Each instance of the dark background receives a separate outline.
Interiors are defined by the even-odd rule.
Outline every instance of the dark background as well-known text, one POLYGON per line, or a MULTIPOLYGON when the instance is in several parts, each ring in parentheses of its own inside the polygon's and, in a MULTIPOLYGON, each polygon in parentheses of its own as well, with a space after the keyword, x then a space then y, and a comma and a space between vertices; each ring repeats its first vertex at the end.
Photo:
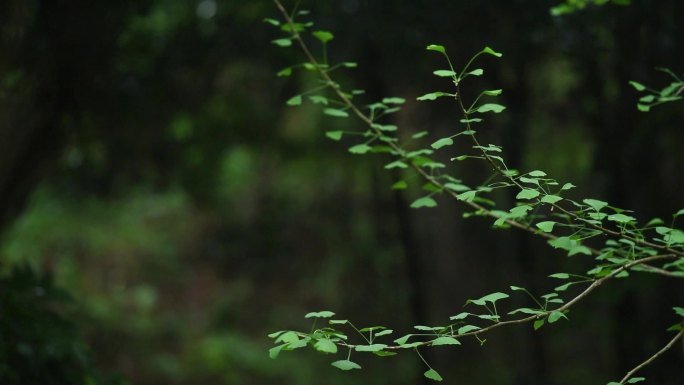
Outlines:
MULTIPOLYGON (((89 345, 94 367, 121 375, 133 384, 420 384, 424 368, 416 356, 361 361, 364 371, 344 374, 328 365, 333 359, 308 352, 285 353, 276 361, 269 360, 267 332, 285 328, 307 329, 306 311, 329 309, 362 325, 382 324, 402 332, 417 324, 440 324, 461 310, 465 300, 517 285, 539 292, 554 287, 546 275, 560 271, 585 272, 593 263, 582 255, 568 259, 527 234, 491 229, 491 220, 461 218, 465 207, 444 198, 436 210, 411 210, 408 206, 421 192, 389 190, 397 175, 382 169, 388 158, 347 154, 346 145, 327 140, 323 133, 331 128, 359 128, 357 121, 330 119, 314 106, 288 108, 283 103, 312 81, 305 73, 278 79, 277 70, 303 59, 299 53, 269 44, 281 34, 260 20, 278 15, 271 1, 184 1, 176 0, 70 1, 6 0, 0 4, 0 266, 6 274, 14 264, 27 263, 72 293, 74 326, 89 345)), ((601 199, 635 211, 641 222, 682 209, 684 114, 680 103, 667 104, 647 114, 636 111, 637 93, 626 83, 631 79, 660 88, 670 80, 653 67, 667 66, 679 74, 684 66, 684 2, 634 0, 630 6, 606 5, 559 17, 549 15, 553 1, 385 1, 303 1, 317 27, 332 31, 331 60, 357 61, 360 68, 340 74, 343 83, 368 90, 362 101, 369 103, 391 95, 409 100, 394 120, 404 132, 431 131, 427 143, 452 131, 459 116, 449 102, 418 104, 414 97, 448 86, 430 73, 444 64, 439 56, 424 50, 427 44, 443 44, 458 67, 486 44, 505 54, 502 60, 482 59, 486 75, 471 88, 504 88, 500 101, 509 108, 484 128, 484 142, 504 145, 508 164, 524 170, 541 169, 557 179, 576 184, 575 196, 601 199)), ((426 353, 449 384, 589 384, 613 381, 661 347, 670 336, 663 330, 677 321, 670 307, 683 303, 681 285, 673 279, 636 275, 605 287, 575 308, 566 321, 535 331, 528 325, 493 331, 483 348, 471 340, 456 348, 435 348, 426 353)), ((654 384, 681 384, 682 349, 670 352, 643 372, 654 384)), ((475 163, 453 165, 455 174, 471 180, 485 171, 475 163)), ((21 321, 5 310, 0 315, 6 325, 21 328, 21 321)))

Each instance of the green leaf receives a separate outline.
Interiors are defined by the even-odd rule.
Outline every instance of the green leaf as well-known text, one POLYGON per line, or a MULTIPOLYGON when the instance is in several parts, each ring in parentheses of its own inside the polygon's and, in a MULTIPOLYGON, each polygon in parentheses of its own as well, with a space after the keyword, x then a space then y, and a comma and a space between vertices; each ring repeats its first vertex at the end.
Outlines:
POLYGON ((647 88, 644 85, 635 81, 629 81, 629 84, 634 87, 637 91, 643 91, 647 88))
POLYGON ((545 196, 541 198, 541 202, 546 203, 553 204, 563 199, 562 197, 555 195, 545 195, 545 196))
POLYGON ((543 177, 547 175, 545 172, 539 170, 536 170, 529 172, 528 175, 534 177, 543 177))
POLYGON ((272 41, 272 44, 274 44, 280 47, 288 47, 292 45, 292 43, 291 39, 287 38, 283 38, 281 39, 277 39, 272 41))
POLYGON ((467 191, 457 195, 457 199, 462 201, 471 202, 476 198, 476 193, 478 193, 474 190, 470 191, 467 191))
POLYGON ((280 22, 277 20, 270 18, 265 18, 264 17, 263 22, 268 23, 274 26, 280 26, 280 22))
POLYGON ((431 368, 432 369, 430 369, 423 373, 425 377, 434 381, 436 381, 441 382, 443 379, 438 372, 431 368))
POLYGON ((397 131, 398 127, 395 125, 384 125, 375 123, 371 125, 373 126, 371 127, 376 128, 382 131, 393 132, 393 131, 397 131))
POLYGON ((440 77, 452 77, 456 76, 456 72, 455 72, 451 70, 435 70, 437 71, 433 71, 433 74, 440 77))
POLYGON ((333 140, 338 141, 342 138, 343 132, 344 131, 329 131, 325 133, 326 137, 327 137, 333 140))
POLYGON ((469 315, 471 315, 471 313, 466 312, 462 312, 458 314, 449 318, 451 320, 460 320, 464 319, 469 315))
POLYGON ((328 99, 322 96, 318 95, 313 95, 308 98, 315 104, 319 104, 328 105, 329 102, 328 99))
POLYGON ((298 335, 293 331, 287 331, 279 336, 274 342, 274 343, 278 343, 282 342, 287 343, 298 341, 299 339, 298 335))
POLYGON ((407 343, 408 339, 414 335, 412 334, 408 334, 406 335, 401 337, 393 341, 399 345, 403 345, 407 343))
POLYGON ((324 44, 333 39, 334 37, 332 33, 328 31, 318 30, 320 31, 315 31, 311 34, 319 40, 324 44))
POLYGON ((279 71, 277 74, 278 77, 287 77, 291 75, 292 73, 292 69, 290 66, 279 71))
POLYGON ((504 293, 499 292, 495 292, 484 296, 476 300, 468 300, 467 303, 474 303, 474 304, 482 306, 483 305, 487 302, 489 302, 493 304, 499 300, 504 299, 509 297, 509 295, 504 293))
POLYGON ((339 360, 332 363, 330 364, 333 366, 338 368, 339 369, 346 371, 354 369, 361 369, 361 366, 356 363, 349 360, 339 360))
POLYGON ((294 106, 301 105, 302 103, 302 99, 301 95, 296 95, 287 101, 286 104, 290 106, 294 106))
POLYGON ((402 168, 407 168, 408 166, 403 162, 399 160, 397 160, 395 161, 390 163, 384 166, 385 169, 402 168))
POLYGON ((540 328, 544 325, 545 321, 544 319, 539 319, 534 322, 533 325, 534 330, 538 330, 540 328))
POLYGON ((426 131, 421 131, 411 135, 411 138, 414 139, 419 139, 423 137, 428 135, 428 132, 426 131))
POLYGON ((392 332, 393 334, 393 330, 389 329, 388 329, 381 331, 375 334, 375 337, 378 337, 391 334, 392 332))
POLYGON ((461 327, 457 330, 457 334, 461 335, 466 333, 480 329, 482 329, 480 327, 472 325, 466 325, 462 327, 461 327))
POLYGON ((454 143, 452 138, 446 137, 448 138, 443 138, 438 140, 431 144, 431 147, 435 149, 438 149, 445 146, 449 146, 453 144, 454 143))
POLYGON ((349 152, 355 154, 364 154, 371 150, 372 149, 369 145, 365 144, 360 144, 353 146, 348 149, 349 152))
POLYGON ((287 344, 283 344, 269 349, 269 357, 272 359, 276 359, 281 351, 287 344))
POLYGON ((314 345, 314 348, 319 351, 328 354, 333 354, 337 352, 337 345, 329 339, 325 338, 321 338, 323 339, 319 339, 314 345))
POLYGON ((618 223, 628 223, 636 221, 636 218, 622 214, 614 214, 608 216, 607 219, 618 223))
POLYGON ((439 52, 445 54, 446 52, 444 46, 440 45, 431 44, 426 47, 427 51, 428 50, 439 52))
POLYGON ((323 112, 325 114, 331 116, 345 118, 349 116, 349 115, 346 111, 338 109, 330 108, 325 108, 323 112))
POLYGON ((482 52, 488 54, 498 57, 502 57, 502 53, 497 52, 495 51, 491 48, 487 46, 487 47, 484 48, 482 52))
POLYGON ((484 95, 493 96, 497 96, 501 94, 502 93, 502 89, 497 89, 495 90, 486 90, 482 92, 484 95))
POLYGON ((673 309, 675 312, 677 314, 683 317, 684 317, 684 308, 680 307, 673 307, 673 309))
POLYGON ((545 222, 540 222, 536 224, 536 227, 543 231, 544 232, 548 233, 552 232, 553 228, 556 223, 557 222, 549 221, 543 221, 545 222))
POLYGON ((548 321, 549 323, 553 323, 560 319, 561 318, 568 318, 562 312, 558 311, 554 311, 550 313, 548 317, 548 321))
POLYGON ((444 184, 444 187, 455 192, 460 192, 472 190, 469 187, 458 183, 449 182, 444 184))
POLYGON ((452 337, 447 336, 443 336, 435 339, 431 341, 431 345, 433 346, 452 345, 460 345, 461 343, 456 339, 452 337))
POLYGON ((638 110, 642 112, 649 112, 651 107, 648 105, 643 104, 639 103, 637 106, 638 110))
POLYGON ((437 202, 432 198, 428 196, 427 196, 416 199, 410 206, 412 208, 418 208, 425 207, 430 208, 435 207, 437 206, 437 202))
POLYGON ((344 324, 348 323, 348 320, 329 320, 329 324, 333 325, 334 324, 344 324))
POLYGON ((404 98, 396 97, 391 97, 387 98, 382 99, 382 103, 387 104, 401 104, 405 103, 406 100, 404 98))
POLYGON ((450 94, 442 92, 432 92, 434 93, 429 93, 421 96, 417 98, 418 101, 433 100, 435 100, 440 97, 447 96, 451 96, 450 94))
POLYGON ((359 352, 373 352, 380 351, 386 348, 388 346, 385 344, 373 344, 369 345, 362 345, 356 346, 355 350, 359 352))
POLYGON ((407 188, 408 186, 407 182, 403 180, 401 180, 396 182, 391 186, 392 191, 393 190, 402 190, 407 188))
POLYGON ((568 190, 573 188, 576 187, 576 186, 571 183, 565 183, 561 188, 561 190, 568 190))
POLYGON ((539 191, 531 189, 523 189, 516 195, 516 199, 532 199, 540 195, 539 191))
POLYGON ((506 107, 498 104, 492 103, 488 103, 480 106, 476 109, 476 112, 482 113, 489 112, 499 113, 505 110, 506 107))
POLYGON ((548 276, 552 278, 563 279, 567 279, 570 277, 569 274, 565 273, 556 273, 548 276))
POLYGON ((353 62, 342 62, 344 63, 340 63, 346 68, 355 68, 359 65, 357 63, 353 62))
POLYGON ((484 72, 483 69, 478 69, 480 68, 473 70, 466 73, 466 75, 481 76, 482 76, 484 72))
POLYGON ((317 312, 311 312, 306 314, 304 318, 329 318, 335 315, 335 313, 330 311, 321 311, 317 312))
POLYGON ((684 215, 684 209, 682 209, 678 210, 674 215, 673 213, 673 217, 677 217, 683 215, 684 215))
POLYGON ((631 384, 640 382, 645 381, 645 377, 633 377, 626 382, 629 384, 631 384))
POLYGON ((603 201, 592 199, 584 199, 583 202, 593 208, 594 210, 599 211, 608 205, 608 203, 603 201))

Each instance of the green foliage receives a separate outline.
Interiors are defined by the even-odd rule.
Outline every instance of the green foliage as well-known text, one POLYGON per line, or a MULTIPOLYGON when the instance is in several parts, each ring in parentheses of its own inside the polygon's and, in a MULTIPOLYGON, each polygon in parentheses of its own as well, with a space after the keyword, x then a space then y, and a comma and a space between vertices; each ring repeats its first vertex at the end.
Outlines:
MULTIPOLYGON (((487 341, 482 336, 497 327, 526 323, 531 324, 535 330, 568 318, 571 307, 609 280, 629 277, 632 271, 684 278, 684 232, 673 227, 643 225, 628 211, 597 199, 574 200, 562 195, 575 186, 571 183, 561 183, 540 169, 524 173, 508 167, 501 146, 481 143, 476 129, 489 115, 502 113, 507 108, 501 104, 481 101, 481 97, 496 97, 502 94, 502 89, 481 90, 473 101, 463 101, 462 87, 476 77, 484 76, 483 68, 470 69, 483 56, 503 57, 500 53, 487 46, 472 56, 462 68, 456 69, 443 45, 429 44, 426 49, 442 55, 448 68, 434 70, 433 75, 451 79, 452 91, 433 91, 417 97, 417 101, 451 101, 460 113, 459 126, 454 128, 455 134, 436 139, 428 146, 415 140, 425 136, 424 132, 411 135, 412 141, 403 141, 400 128, 380 122, 384 116, 399 111, 404 99, 393 97, 361 107, 350 92, 332 78, 324 49, 321 60, 304 48, 306 64, 316 69, 320 82, 326 85, 327 99, 341 108, 324 108, 322 113, 340 118, 357 117, 365 126, 355 134, 363 138, 363 142, 348 149, 353 154, 387 153, 393 158, 384 168, 402 170, 402 176, 422 179, 429 194, 413 201, 411 208, 437 207, 437 203, 433 196, 442 195, 461 201, 470 211, 464 217, 477 216, 493 219, 495 228, 516 228, 544 238, 550 246, 568 256, 582 255, 593 267, 583 274, 560 272, 549 277, 565 281, 547 294, 534 294, 524 288, 511 286, 510 291, 525 295, 530 305, 503 312, 499 310, 507 305, 510 293, 496 292, 465 302, 474 310, 451 317, 448 324, 437 326, 418 325, 413 328, 421 332, 408 334, 394 340, 394 344, 374 343, 374 339, 392 333, 384 327, 356 328, 351 322, 332 320, 324 327, 313 325, 311 332, 290 331, 274 337, 277 351, 310 346, 323 353, 336 353, 337 347, 349 349, 347 360, 334 361, 333 365, 345 370, 356 368, 350 360, 351 351, 379 356, 393 355, 412 349, 428 367, 424 377, 441 382, 443 377, 424 360, 418 349, 443 345, 460 345, 460 340, 471 337, 482 345, 487 341), (492 173, 483 178, 478 186, 471 188, 449 173, 451 167, 432 158, 435 150, 446 151, 455 148, 454 144, 461 139, 472 151, 453 154, 451 161, 478 160, 487 164, 492 173), (495 191, 512 191, 518 201, 511 207, 499 208, 495 191), (352 337, 335 328, 342 326, 353 332, 352 337), (577 294, 570 294, 572 286, 582 287, 577 294), (390 101, 402 101, 391 107, 390 101)), ((284 25, 291 25, 290 34, 283 39, 296 40, 305 48, 307 44, 301 34, 308 26, 295 29, 296 21, 283 10, 284 25)), ((587 1, 569 1, 555 13, 564 13, 587 6, 587 1)), ((682 90, 671 85, 659 94, 666 99, 682 90)), ((403 179, 393 185, 392 189, 404 189, 408 185, 403 179)), ((639 382, 631 371, 622 383, 639 382)), ((332 317, 332 312, 307 313, 307 318, 323 313, 332 317)), ((643 86, 633 83, 637 90, 647 90, 643 86)), ((681 330, 673 339, 682 338, 681 330)), ((332 139, 339 139, 341 135, 334 134, 332 139)), ((608 2, 597 0, 595 5, 608 2)))
POLYGON ((556 6, 552 7, 550 11, 552 15, 557 16, 568 14, 578 11, 582 10, 589 5, 600 6, 610 3, 618 5, 629 5, 631 2, 631 0, 565 0, 565 2, 556 6))
POLYGON ((629 83, 636 91, 646 94, 640 97, 637 105, 638 111, 647 112, 654 107, 662 104, 681 100, 684 92, 684 81, 670 70, 666 68, 658 68, 658 70, 667 74, 672 79, 670 83, 659 90, 648 87, 635 81, 630 81, 629 83))

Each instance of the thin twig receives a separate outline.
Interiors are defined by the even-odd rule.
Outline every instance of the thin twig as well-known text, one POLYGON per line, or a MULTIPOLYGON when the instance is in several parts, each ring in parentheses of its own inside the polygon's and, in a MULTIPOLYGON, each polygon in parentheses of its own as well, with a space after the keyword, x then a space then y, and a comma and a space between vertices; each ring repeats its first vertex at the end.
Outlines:
POLYGON ((664 353, 670 349, 674 346, 678 339, 682 338, 684 331, 680 330, 675 337, 670 340, 665 346, 653 355, 643 362, 638 365, 627 373, 620 382, 620 384, 626 384, 627 382, 635 373, 651 363, 664 353))

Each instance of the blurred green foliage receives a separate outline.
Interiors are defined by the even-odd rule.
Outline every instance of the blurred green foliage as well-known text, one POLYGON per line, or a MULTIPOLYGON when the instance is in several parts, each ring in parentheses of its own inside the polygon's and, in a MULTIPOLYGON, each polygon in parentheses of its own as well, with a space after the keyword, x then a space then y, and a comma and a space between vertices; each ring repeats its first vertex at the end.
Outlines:
MULTIPOLYGON (((528 241, 504 236, 492 241, 488 223, 474 221, 465 226, 456 219, 463 213, 453 205, 428 218, 410 213, 405 196, 389 189, 394 177, 373 160, 352 158, 322 132, 345 128, 342 122, 323 120, 316 108, 289 109, 281 104, 296 88, 274 74, 291 61, 268 43, 274 36, 260 21, 277 13, 270 2, 236 1, 9 1, 0 3, 1 50, 0 61, 0 188, 2 237, 0 264, 7 277, 13 263, 30 262, 36 271, 48 273, 76 298, 77 314, 71 343, 89 342, 92 363, 104 372, 121 373, 134 384, 281 384, 414 383, 422 372, 412 359, 367 363, 362 376, 339 374, 323 357, 283 355, 276 363, 268 359, 266 333, 283 324, 295 327, 307 311, 328 307, 370 324, 393 316, 397 330, 453 312, 454 304, 515 278, 532 286, 542 284, 529 277, 549 271, 555 261, 528 241), (498 269, 476 262, 492 257, 498 269)), ((487 42, 506 52, 507 64, 489 75, 506 91, 508 109, 487 135, 510 151, 514 163, 531 170, 543 162, 547 171, 627 207, 670 213, 680 200, 680 111, 656 110, 647 122, 633 113, 635 93, 627 87, 627 78, 655 84, 648 69, 656 64, 682 68, 681 22, 666 15, 677 15, 682 3, 634 1, 633 7, 591 7, 592 12, 551 19, 548 1, 436 2, 425 0, 388 3, 346 0, 303 2, 326 29, 334 30, 337 58, 359 60, 359 69, 345 81, 365 85, 371 98, 395 95, 413 99, 426 85, 433 64, 420 55, 427 40, 439 40, 465 54, 487 42)), ((641 305, 635 315, 589 303, 586 312, 600 312, 606 321, 595 324, 589 332, 563 329, 560 347, 550 347, 523 330, 511 337, 517 346, 490 344, 485 355, 443 351, 435 359, 458 374, 459 381, 510 384, 585 383, 656 346, 655 336, 642 336, 635 342, 619 316, 650 327, 665 317, 648 304, 663 294, 645 283, 639 290, 624 288, 616 296, 641 305), (480 360, 499 368, 482 373, 480 360)), ((440 136, 453 120, 451 110, 425 110, 411 104, 395 123, 440 136)), ((314 81, 305 73, 294 78, 303 85, 314 81)), ((0 323, 23 325, 2 313, 0 323)))

